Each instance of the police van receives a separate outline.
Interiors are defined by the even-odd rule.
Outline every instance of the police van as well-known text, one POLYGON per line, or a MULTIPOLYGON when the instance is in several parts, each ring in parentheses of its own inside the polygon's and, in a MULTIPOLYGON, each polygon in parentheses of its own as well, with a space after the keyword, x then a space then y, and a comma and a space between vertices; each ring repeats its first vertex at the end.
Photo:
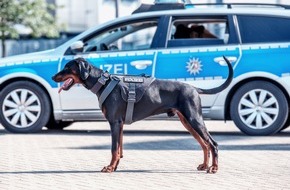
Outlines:
POLYGON ((83 57, 91 63, 100 68, 114 74, 146 74, 160 79, 181 81, 204 89, 219 86, 227 78, 228 72, 223 56, 229 59, 234 69, 234 80, 226 90, 214 95, 201 95, 203 116, 208 119, 221 120, 232 120, 240 130, 249 135, 271 135, 289 126, 290 62, 290 11, 288 6, 284 5, 262 4, 194 4, 173 3, 148 4, 142 5, 132 15, 116 19, 87 30, 64 44, 52 50, 9 57, 0 60, 0 122, 8 131, 17 133, 36 132, 41 130, 45 126, 50 129, 55 128, 63 128, 75 121, 104 120, 103 116, 99 108, 97 98, 89 91, 80 85, 75 85, 71 90, 58 94, 59 85, 50 78, 56 73, 62 69, 67 62, 77 57, 83 57))

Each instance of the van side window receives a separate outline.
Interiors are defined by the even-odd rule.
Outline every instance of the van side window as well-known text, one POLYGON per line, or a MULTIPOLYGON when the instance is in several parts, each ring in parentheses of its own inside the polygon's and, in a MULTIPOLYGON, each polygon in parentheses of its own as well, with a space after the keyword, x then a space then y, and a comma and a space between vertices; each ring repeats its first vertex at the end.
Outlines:
POLYGON ((172 23, 171 28, 170 40, 169 38, 167 46, 168 47, 191 46, 206 45, 227 44, 229 35, 228 33, 226 19, 222 19, 196 18, 180 19, 176 18, 172 23))
POLYGON ((86 40, 84 40, 85 47, 84 48, 84 53, 104 51, 128 51, 143 50, 150 49, 152 41, 154 37, 157 27, 158 22, 155 20, 148 20, 150 21, 144 20, 146 21, 139 21, 131 23, 127 23, 123 25, 110 28, 102 33, 92 36, 86 40))
POLYGON ((243 43, 260 43, 275 42, 279 42, 290 41, 290 19, 273 17, 259 16, 250 16, 240 15, 242 16, 238 16, 238 20, 240 31, 242 42, 243 43))

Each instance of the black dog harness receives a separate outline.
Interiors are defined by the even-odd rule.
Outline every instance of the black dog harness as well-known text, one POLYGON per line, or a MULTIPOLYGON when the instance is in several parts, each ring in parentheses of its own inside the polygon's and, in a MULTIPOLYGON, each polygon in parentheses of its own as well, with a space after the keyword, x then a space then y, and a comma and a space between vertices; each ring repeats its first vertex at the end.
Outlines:
POLYGON ((110 78, 110 74, 106 71, 104 72, 103 72, 97 82, 90 90, 95 94, 101 89, 101 87, 105 85, 106 83, 110 78))
POLYGON ((155 79, 144 75, 138 76, 119 76, 124 79, 123 80, 122 82, 119 77, 112 75, 110 75, 107 71, 102 73, 96 84, 90 89, 92 92, 96 94, 101 88, 103 86, 107 83, 108 80, 110 80, 109 84, 106 87, 101 94, 99 98, 99 107, 101 108, 103 103, 118 83, 120 83, 121 89, 121 95, 123 99, 123 100, 127 102, 127 106, 125 118, 125 124, 130 124, 134 121, 132 121, 134 108, 134 104, 140 100, 144 94, 147 88, 154 80, 155 79))
POLYGON ((120 81, 120 79, 118 77, 110 75, 107 71, 105 72, 103 72, 97 82, 90 90, 95 94, 106 84, 109 79, 110 79, 110 82, 101 94, 99 98, 99 107, 101 108, 103 103, 115 87, 120 81))
POLYGON ((130 124, 134 121, 132 119, 133 117, 134 107, 135 103, 138 103, 142 98, 148 88, 155 79, 155 78, 150 77, 145 75, 140 75, 136 76, 136 75, 131 76, 125 75, 127 76, 123 76, 123 80, 120 82, 121 94, 123 100, 127 102, 127 106, 125 118, 125 124, 130 124))
POLYGON ((143 83, 144 81, 145 80, 141 77, 125 77, 124 76, 123 81, 129 83, 128 96, 127 102, 127 106, 125 120, 125 124, 131 124, 132 122, 133 113, 134 109, 134 105, 136 101, 136 83, 143 83))

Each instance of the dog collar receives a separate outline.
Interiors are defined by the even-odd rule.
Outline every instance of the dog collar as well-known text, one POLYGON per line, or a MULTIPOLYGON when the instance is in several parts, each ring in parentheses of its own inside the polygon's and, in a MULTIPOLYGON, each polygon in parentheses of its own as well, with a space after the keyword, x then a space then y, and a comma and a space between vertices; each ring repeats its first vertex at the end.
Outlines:
POLYGON ((105 85, 106 83, 110 78, 110 74, 106 71, 104 72, 103 72, 97 82, 90 90, 94 93, 96 94, 101 88, 101 87, 105 85))

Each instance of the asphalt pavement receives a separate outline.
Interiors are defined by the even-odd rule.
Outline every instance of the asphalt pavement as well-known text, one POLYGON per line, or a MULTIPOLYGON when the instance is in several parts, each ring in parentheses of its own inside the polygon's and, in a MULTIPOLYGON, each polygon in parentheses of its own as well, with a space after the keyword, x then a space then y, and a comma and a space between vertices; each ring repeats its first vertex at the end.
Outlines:
POLYGON ((249 189, 290 189, 290 128, 274 136, 259 137, 247 136, 241 133, 232 122, 212 121, 206 121, 209 130, 219 145, 219 171, 215 174, 208 174, 203 171, 197 171, 196 167, 203 161, 203 153, 198 144, 178 121, 141 121, 125 127, 124 138, 124 157, 121 161, 117 171, 110 174, 100 172, 104 165, 108 165, 111 157, 110 148, 111 141, 109 127, 106 122, 78 122, 62 131, 45 130, 37 134, 13 134, 6 132, 0 125, 0 190, 6 190, 35 189, 39 190, 74 189, 80 190, 95 189, 139 189, 172 189, 176 190, 183 189, 196 189, 200 190, 207 189, 238 190, 249 189))

